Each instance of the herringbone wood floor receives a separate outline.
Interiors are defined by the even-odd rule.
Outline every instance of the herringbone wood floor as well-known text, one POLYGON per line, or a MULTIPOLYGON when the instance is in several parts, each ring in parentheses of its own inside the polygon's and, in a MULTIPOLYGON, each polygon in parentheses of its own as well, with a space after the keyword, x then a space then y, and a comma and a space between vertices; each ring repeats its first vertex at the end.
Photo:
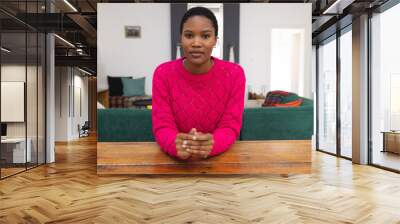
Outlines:
POLYGON ((122 176, 100 177, 96 175, 96 146, 94 137, 85 140, 66 144, 57 144, 56 163, 40 167, 7 179, 0 181, 0 223, 180 223, 363 223, 400 223, 400 175, 375 168, 366 166, 352 165, 350 161, 339 159, 316 151, 313 155, 313 173, 308 175, 291 175, 287 177, 272 175, 251 176, 247 175, 224 176, 122 176))

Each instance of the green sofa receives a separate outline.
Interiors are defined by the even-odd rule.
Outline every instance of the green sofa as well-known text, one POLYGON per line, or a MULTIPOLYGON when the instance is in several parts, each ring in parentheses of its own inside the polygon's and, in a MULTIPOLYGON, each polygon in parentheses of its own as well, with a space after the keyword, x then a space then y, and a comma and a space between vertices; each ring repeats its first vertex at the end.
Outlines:
POLYGON ((113 108, 109 109, 97 109, 97 137, 99 142, 111 142, 150 141, 155 141, 152 132, 152 123, 151 110, 145 109, 139 109, 133 108, 129 109, 119 108, 113 108))
POLYGON ((240 137, 241 140, 298 140, 311 139, 313 131, 313 101, 309 99, 303 98, 303 104, 299 107, 272 107, 250 108, 246 108, 243 115, 243 122, 240 137))
MULTIPOLYGON (((243 116, 243 122, 239 140, 295 140, 310 139, 313 132, 313 101, 309 99, 303 98, 303 102, 301 106, 288 108, 284 107, 245 108, 243 116)), ((116 142, 155 141, 152 132, 151 110, 143 109, 98 109, 97 113, 98 121, 97 125, 99 129, 97 133, 99 142, 116 142)))

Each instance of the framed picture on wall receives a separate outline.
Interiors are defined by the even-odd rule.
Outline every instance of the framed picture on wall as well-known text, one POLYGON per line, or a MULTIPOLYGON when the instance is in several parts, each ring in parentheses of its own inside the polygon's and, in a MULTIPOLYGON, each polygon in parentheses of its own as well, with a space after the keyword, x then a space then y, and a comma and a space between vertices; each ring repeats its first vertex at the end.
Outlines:
POLYGON ((25 82, 15 81, 7 82, 9 81, 2 81, 1 84, 1 112, 1 122, 25 122, 25 118, 24 114, 25 110, 25 82))
POLYGON ((125 37, 128 38, 140 38, 141 36, 141 27, 139 26, 125 26, 125 37))

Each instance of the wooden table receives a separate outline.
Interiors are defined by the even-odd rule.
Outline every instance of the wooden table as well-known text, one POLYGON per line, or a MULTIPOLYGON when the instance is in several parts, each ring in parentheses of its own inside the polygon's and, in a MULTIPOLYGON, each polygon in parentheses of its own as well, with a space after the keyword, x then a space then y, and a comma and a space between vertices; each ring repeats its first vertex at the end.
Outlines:
POLYGON ((238 141, 227 151, 220 155, 203 160, 195 161, 183 161, 172 158, 162 151, 155 142, 97 142, 97 173, 100 174, 280 174, 303 173, 310 173, 311 167, 311 140, 275 140, 273 141, 238 141))

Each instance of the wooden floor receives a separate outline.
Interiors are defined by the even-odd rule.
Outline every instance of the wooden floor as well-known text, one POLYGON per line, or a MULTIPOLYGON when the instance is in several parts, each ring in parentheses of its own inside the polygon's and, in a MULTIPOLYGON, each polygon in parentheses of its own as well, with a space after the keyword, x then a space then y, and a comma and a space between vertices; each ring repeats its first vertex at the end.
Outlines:
POLYGON ((27 164, 27 165, 26 169, 24 164, 21 165, 18 166, 20 167, 10 168, 0 168, 1 174, 1 178, 5 178, 9 176, 14 175, 27 170, 28 169, 32 169, 36 167, 38 165, 34 164, 27 164))
POLYGON ((390 152, 382 152, 378 150, 375 150, 373 156, 373 163, 379 165, 393 169, 398 170, 400 170, 400 154, 398 154, 390 152))
POLYGON ((175 223, 348 223, 400 223, 400 175, 369 166, 352 165, 350 161, 336 158, 326 154, 313 152, 313 173, 286 176, 269 175, 196 176, 192 175, 168 176, 96 176, 96 143, 93 138, 67 144, 57 144, 56 163, 40 167, 0 181, 0 223, 175 223))
POLYGON ((21 172, 26 170, 25 167, 23 168, 0 168, 1 170, 1 176, 2 178, 5 177, 21 172))

